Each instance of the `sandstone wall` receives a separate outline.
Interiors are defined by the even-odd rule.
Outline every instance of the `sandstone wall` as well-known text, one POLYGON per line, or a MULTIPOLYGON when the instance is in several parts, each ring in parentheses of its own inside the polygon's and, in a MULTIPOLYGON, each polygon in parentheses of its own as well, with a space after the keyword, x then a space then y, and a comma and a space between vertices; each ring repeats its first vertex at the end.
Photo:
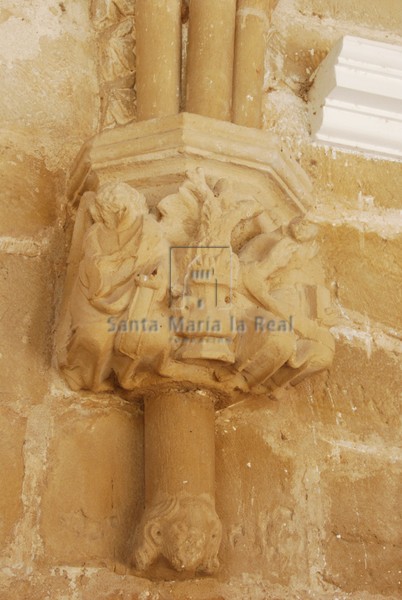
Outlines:
POLYGON ((274 130, 312 178, 316 200, 309 218, 320 226, 321 253, 339 313, 336 357, 331 372, 316 376, 276 400, 250 399, 218 413, 216 425, 217 447, 217 509, 224 526, 220 573, 216 579, 202 578, 196 581, 149 582, 125 572, 125 558, 143 501, 142 417, 140 408, 108 395, 72 394, 52 366, 54 325, 69 240, 66 234, 65 188, 70 166, 82 143, 97 131, 99 111, 96 34, 91 27, 88 0, 2 0, 0 11, 0 326, 0 468, 2 492, 0 496, 0 598, 10 600, 142 600, 195 599, 202 600, 400 598, 402 583, 400 406, 401 374, 401 164, 315 149, 309 144, 305 97, 308 78, 331 46, 344 33, 402 44, 402 13, 399 0, 376 3, 360 1, 280 0, 275 10, 267 48, 263 127, 274 130))

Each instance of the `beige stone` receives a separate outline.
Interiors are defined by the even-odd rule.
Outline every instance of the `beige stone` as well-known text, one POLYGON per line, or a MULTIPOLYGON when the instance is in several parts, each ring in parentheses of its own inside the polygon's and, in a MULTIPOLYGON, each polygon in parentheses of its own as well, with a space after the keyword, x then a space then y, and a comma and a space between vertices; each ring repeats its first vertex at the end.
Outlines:
POLYGON ((21 496, 22 490, 24 472, 23 455, 23 447, 26 421, 10 410, 2 408, 0 414, 0 426, 2 433, 0 441, 0 469, 2 481, 2 493, 0 497, 0 548, 2 559, 4 560, 6 545, 12 541, 14 529, 18 520, 22 517, 23 505, 21 496))
POLYGON ((333 323, 330 295, 324 284, 323 275, 317 260, 316 228, 298 218, 275 228, 275 216, 253 197, 238 194, 230 180, 219 180, 212 188, 201 169, 189 173, 177 193, 164 197, 157 206, 161 219, 157 220, 149 211, 145 197, 125 183, 106 183, 97 192, 84 195, 77 217, 59 335, 59 364, 72 389, 113 390, 112 374, 123 389, 132 390, 139 386, 151 385, 154 374, 179 382, 189 381, 224 392, 235 389, 263 391, 267 388, 298 382, 308 375, 329 368, 335 344, 327 328, 333 323), (248 238, 236 240, 235 234, 241 222, 250 223, 248 238))
MULTIPOLYGON (((63 169, 65 175, 81 143, 96 131, 96 114, 99 107, 96 52, 89 17, 88 3, 79 1, 68 7, 53 0, 48 0, 44 3, 22 4, 13 0, 6 0, 1 7, 1 13, 7 18, 1 23, 0 72, 2 91, 0 99, 1 130, 8 130, 13 142, 20 136, 29 140, 29 145, 24 147, 27 152, 44 160, 49 171, 63 169)), ((44 204, 51 206, 51 199, 44 204)))
POLYGON ((57 216, 58 193, 54 176, 47 168, 44 160, 34 155, 30 154, 27 148, 30 144, 29 138, 15 141, 15 136, 10 132, 2 136, 0 155, 1 159, 0 166, 0 187, 2 191, 0 211, 1 212, 0 231, 0 236, 29 236, 40 233, 41 229, 53 225, 57 216), (52 200, 47 204, 43 204, 43 196, 52 200))
MULTIPOLYGON (((269 38, 267 60, 269 67, 267 71, 268 85, 274 88, 282 84, 303 96, 311 84, 310 77, 329 51, 342 36, 351 35, 377 41, 401 45, 400 11, 392 18, 392 9, 380 9, 378 4, 366 5, 365 1, 326 0, 280 0, 272 16, 272 27, 269 38), (355 21, 350 15, 356 15, 355 21), (373 26, 374 20, 377 26, 373 26)), ((394 11, 398 0, 388 0, 387 5, 392 5, 394 11)))
POLYGON ((359 312, 376 322, 382 323, 388 327, 396 329, 402 325, 399 302, 402 256, 402 236, 389 240, 370 232, 366 233, 347 226, 339 226, 323 225, 320 229, 320 238, 322 242, 322 256, 324 261, 328 266, 328 279, 333 283, 337 298, 343 307, 359 312), (359 290, 356 294, 356 285, 359 290))
POLYGON ((41 533, 44 542, 46 563, 77 566, 84 563, 93 565, 106 564, 113 566, 116 561, 123 563, 127 561, 130 537, 133 533, 143 499, 142 452, 142 440, 141 419, 136 412, 115 406, 102 408, 89 400, 81 406, 73 406, 59 415, 54 428, 55 436, 50 445, 46 487, 43 491, 41 510, 41 533))
MULTIPOLYGON (((340 466, 323 474, 324 490, 331 500, 331 510, 327 526, 325 543, 326 568, 323 578, 349 592, 365 590, 374 594, 397 595, 401 585, 400 562, 398 558, 402 544, 401 533, 402 515, 398 499, 401 492, 401 472, 400 465, 387 464, 385 472, 383 463, 377 463, 375 472, 358 473, 365 467, 351 464, 350 471, 347 467, 351 457, 343 452, 340 466)), ((366 459, 365 463, 372 461, 366 459)))
POLYGON ((17 400, 30 403, 41 401, 48 387, 46 376, 50 367, 52 347, 51 334, 53 319, 53 291, 49 275, 52 266, 47 257, 24 255, 24 249, 20 254, 0 254, 0 279, 1 295, 0 299, 1 323, 0 352, 2 398, 4 402, 17 400), (19 380, 15 380, 16 365, 19 369, 19 380))
MULTIPOLYGON (((292 12, 283 16, 281 26, 277 28, 278 13, 274 12, 272 16, 272 33, 268 41, 269 52, 267 58, 270 76, 268 83, 272 90, 280 89, 285 81, 287 91, 292 90, 296 96, 304 98, 307 90, 311 85, 310 78, 319 65, 326 56, 334 43, 341 33, 337 33, 330 30, 330 37, 326 29, 324 37, 318 25, 314 26, 309 19, 300 20, 298 14, 292 12)), ((284 119, 292 123, 292 114, 287 114, 284 119)), ((280 3, 278 9, 279 13, 282 7, 280 3)), ((267 110, 267 118, 269 119, 270 114, 267 110)), ((276 125, 280 123, 275 119, 276 125)))
POLYGON ((192 573, 200 572, 215 573, 219 566, 217 556, 221 539, 221 524, 215 510, 215 454, 214 431, 214 398, 204 391, 166 390, 161 389, 159 393, 145 399, 145 432, 144 449, 146 470, 145 475, 145 512, 137 531, 134 550, 136 566, 142 570, 148 569, 161 554, 178 571, 192 573))
MULTIPOLYGON (((341 600, 382 600, 400 598, 400 296, 400 216, 401 164, 313 147, 310 141, 306 99, 312 74, 341 35, 352 35, 402 46, 400 0, 279 0, 271 15, 264 41, 257 15, 245 19, 244 39, 233 34, 235 19, 232 3, 221 20, 215 14, 230 4, 215 1, 203 22, 217 26, 215 57, 203 66, 225 80, 210 105, 226 104, 247 93, 236 81, 228 91, 232 69, 257 87, 256 54, 264 49, 263 130, 228 122, 189 112, 136 122, 136 3, 131 0, 29 0, 2 0, 0 11, 0 205, 0 303, 1 401, 0 598, 6 600, 341 600), (287 300, 281 282, 291 289, 291 277, 310 276, 310 264, 297 262, 306 243, 296 242, 287 225, 296 218, 319 230, 317 258, 337 312, 331 332, 337 342, 332 367, 294 385, 259 394, 230 389, 229 381, 213 382, 216 398, 216 502, 179 494, 172 512, 161 520, 165 541, 159 554, 167 556, 176 543, 169 530, 180 521, 209 531, 215 510, 223 527, 218 571, 212 575, 175 572, 162 555, 145 572, 133 568, 134 533, 145 508, 145 475, 154 455, 144 462, 141 406, 151 384, 158 393, 180 389, 210 392, 196 382, 204 363, 194 363, 196 374, 177 385, 177 373, 160 375, 158 360, 135 390, 123 390, 114 379, 114 393, 72 392, 53 366, 53 314, 67 314, 59 299, 64 284, 65 256, 75 224, 74 240, 93 225, 84 209, 103 185, 123 183, 146 197, 149 217, 174 239, 197 239, 187 172, 202 168, 219 216, 210 236, 218 236, 231 226, 231 209, 221 205, 226 181, 251 210, 254 200, 263 206, 268 235, 281 228, 282 242, 243 254, 242 247, 255 240, 257 216, 242 220, 233 229, 232 248, 246 274, 242 290, 259 304, 272 303, 258 267, 272 265, 272 250, 280 243, 276 259, 285 263, 277 280, 281 305, 287 300), (244 55, 237 72, 227 42, 240 47, 244 55)), ((162 484, 164 474, 172 485, 180 483, 180 466, 197 466, 203 448, 193 447, 185 435, 165 438, 160 424, 164 456, 155 459, 162 484), (169 466, 169 446, 177 453, 182 441, 187 453, 169 466)), ((181 22, 170 28, 158 14, 158 36, 164 44, 174 36, 172 57, 182 45, 181 110, 185 110, 188 33, 188 1, 183 0, 181 22)), ((258 361, 246 362, 261 345, 246 343, 240 370, 258 378, 258 361)), ((84 244, 73 244, 69 272, 75 274, 84 244)), ((195 351, 215 365, 211 347, 195 341, 195 351)), ((168 89, 160 79, 155 84, 164 110, 168 89)), ((171 74, 161 63, 149 62, 150 75, 157 67, 171 83, 171 74)), ((190 364, 192 349, 183 349, 178 362, 190 364)), ((147 56, 153 58, 162 48, 147 45, 147 56)), ((203 70, 187 69, 194 82, 203 70)), ((166 404, 157 416, 173 417, 166 404)), ((263 359, 277 354, 261 348, 263 359)), ((118 267, 107 272, 118 280, 118 267)))
POLYGON ((386 31, 392 31, 398 34, 402 33, 402 16, 398 0, 384 0, 381 6, 375 3, 368 3, 355 1, 351 2, 344 0, 297 0, 296 4, 298 9, 304 14, 315 17, 317 19, 329 19, 347 21, 386 31))
POLYGON ((146 502, 150 504, 162 497, 184 492, 195 496, 205 493, 213 496, 215 491, 214 436, 214 397, 204 391, 166 390, 162 388, 160 394, 151 396, 145 400, 145 440, 144 444, 145 459, 148 465, 145 481, 146 502), (180 470, 175 469, 180 462, 180 470))
POLYGON ((169 194, 177 190, 177 184, 184 181, 186 171, 200 167, 215 180, 230 177, 242 193, 249 194, 251 189, 272 212, 276 224, 305 213, 312 202, 312 184, 306 174, 284 148, 279 137, 271 133, 250 128, 239 127, 234 124, 188 113, 176 115, 135 123, 102 132, 84 144, 72 167, 68 193, 71 202, 75 205, 84 191, 96 189, 100 185, 113 181, 125 181, 147 194, 148 203, 153 207, 162 199, 164 193, 169 194))
POLYGON ((331 206, 336 205, 341 209, 345 208, 354 209, 365 209, 370 212, 373 208, 398 209, 400 205, 399 191, 402 185, 402 169, 399 162, 375 160, 368 160, 362 156, 339 152, 332 156, 322 148, 310 146, 304 148, 301 159, 301 164, 310 177, 314 180, 318 198, 331 206))
POLYGON ((260 128, 262 123, 262 105, 264 74, 264 65, 266 42, 266 35, 269 24, 270 13, 276 3, 269 0, 241 0, 237 4, 234 69, 233 92, 233 122, 244 126, 260 128))
MULTIPOLYGON (((250 575, 260 573, 273 584, 279 583, 286 586, 290 583, 291 573, 298 569, 297 560, 294 554, 297 544, 302 544, 294 519, 294 500, 291 493, 294 466, 288 458, 278 455, 264 440, 261 434, 249 425, 242 423, 242 419, 226 417, 224 412, 218 422, 217 451, 217 469, 219 476, 217 482, 217 509, 224 525, 222 547, 221 553, 224 573, 246 572, 250 575)), ((264 419, 261 413, 260 419, 264 419)))
POLYGON ((91 4, 91 12, 92 22, 98 33, 99 57, 101 87, 100 92, 101 100, 100 119, 102 127, 107 127, 126 124, 135 118, 136 110, 136 97, 134 88, 135 82, 135 40, 134 7, 131 2, 121 1, 112 2, 108 0, 93 0, 91 4))
MULTIPOLYGON (((190 577, 198 571, 210 573, 217 571, 221 526, 214 507, 213 397, 208 390, 214 390, 221 396, 234 389, 262 392, 294 382, 331 365, 334 343, 328 328, 332 323, 330 294, 324 287, 323 272, 315 258, 317 251, 316 228, 299 217, 278 222, 275 214, 252 194, 242 195, 230 179, 219 179, 213 184, 202 169, 188 172, 178 190, 158 200, 152 213, 143 193, 124 182, 103 183, 98 190, 84 192, 78 210, 70 255, 58 345, 60 367, 72 389, 113 390, 114 381, 129 392, 140 388, 145 396, 145 467, 146 507, 134 539, 134 566, 154 577, 168 577, 167 565, 190 577), (171 320, 186 323, 214 322, 220 326, 171 325, 171 320), (286 326, 268 334, 266 321, 276 324, 277 319, 286 326), (161 385, 170 379, 177 387, 170 390, 161 385), (197 436, 187 425, 197 421, 197 436), (249 222, 245 234, 239 224, 249 222), (216 281, 210 281, 208 272, 213 271, 216 281), (191 390, 195 383, 201 398, 191 390), (146 396, 156 383, 152 396, 146 396)), ((76 168, 75 186, 82 191, 82 178, 88 178, 85 149, 76 168)), ((119 142, 123 153, 132 152, 125 144, 124 134, 101 135, 119 142)), ((258 515, 264 530, 270 518, 266 513, 258 515)), ((198 117, 188 120, 201 128, 204 121, 198 117)), ((131 130, 153 131, 153 124, 131 130)), ((189 117, 183 116, 177 123, 185 124, 189 117)), ((147 138, 148 149, 152 151, 152 139, 147 138)))
POLYGON ((137 73, 136 77, 137 93, 137 120, 143 120, 178 113, 180 97, 181 49, 181 4, 179 0, 136 0, 137 58, 137 73))
POLYGON ((301 397, 314 399, 313 411, 307 400, 296 404, 296 418, 305 424, 313 417, 316 422, 322 425, 324 432, 337 439, 352 434, 357 441, 366 442, 373 440, 374 446, 373 452, 387 453, 387 447, 393 448, 398 445, 400 421, 400 393, 402 382, 402 371, 397 353, 376 347, 375 340, 351 343, 347 337, 342 337, 337 344, 332 368, 329 374, 317 375, 299 386, 301 397), (392 377, 384 382, 383 373, 392 372, 392 377))
MULTIPOLYGON (((214 504, 214 446, 213 439, 214 393, 218 399, 235 390, 265 393, 330 367, 335 343, 327 328, 333 323, 330 294, 324 285, 323 272, 317 260, 316 227, 303 221, 303 217, 278 219, 277 212, 250 192, 243 193, 230 178, 211 179, 201 168, 186 172, 184 181, 171 192, 149 205, 144 194, 125 181, 113 179, 94 189, 96 181, 87 168, 98 149, 106 171, 110 169, 110 141, 115 140, 114 151, 121 161, 125 154, 135 159, 137 148, 126 144, 127 137, 155 131, 155 122, 100 136, 100 145, 85 147, 76 166, 73 182, 78 193, 87 188, 79 204, 72 241, 58 337, 58 364, 73 390, 111 391, 119 387, 145 396, 145 510, 134 539, 133 557, 136 568, 152 577, 169 577, 168 566, 188 577, 200 571, 211 574, 217 571, 221 526, 214 504)), ((214 121, 186 116, 162 121, 163 126, 192 124, 202 141, 203 128, 214 121)), ((283 174, 280 169, 292 163, 273 158, 277 188, 283 175, 298 183, 301 173, 294 168, 283 174)), ((147 149, 154 155, 161 150, 161 138, 147 136, 147 149)), ((170 172, 164 155, 157 154, 158 165, 170 172)), ((243 148, 229 144, 229 151, 237 157, 243 148)), ((281 196, 277 197, 284 216, 289 209, 281 196)), ((291 200, 303 215, 303 204, 290 196, 291 200)), ((228 132, 237 135, 237 126, 229 125, 228 132)), ((262 513, 263 529, 270 517, 262 513)), ((172 146, 171 128, 165 142, 172 146)), ((127 172, 128 163, 125 159, 121 166, 127 172)))
POLYGON ((222 0, 218 3, 214 0, 190 0, 189 29, 189 43, 187 59, 187 74, 186 111, 222 120, 231 120, 232 92, 234 49, 235 21, 236 4, 235 0, 222 0))

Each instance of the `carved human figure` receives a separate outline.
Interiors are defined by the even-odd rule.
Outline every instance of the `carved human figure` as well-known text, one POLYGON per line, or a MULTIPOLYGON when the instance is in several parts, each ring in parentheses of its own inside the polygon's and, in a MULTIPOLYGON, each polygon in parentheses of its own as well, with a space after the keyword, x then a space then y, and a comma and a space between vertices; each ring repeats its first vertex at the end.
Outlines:
POLYGON ((280 302, 282 294, 289 296, 289 291, 298 278, 298 284, 294 287, 299 293, 299 309, 295 314, 295 330, 297 334, 296 348, 292 355, 273 377, 274 383, 279 386, 289 383, 296 384, 307 376, 327 369, 331 366, 335 350, 335 341, 329 329, 336 321, 336 314, 332 306, 329 291, 324 285, 324 274, 318 270, 317 264, 312 261, 318 250, 315 241, 317 234, 317 228, 298 217, 289 224, 289 233, 298 243, 298 249, 294 254, 290 263, 286 278, 283 280, 281 288, 274 292, 280 302), (303 280, 299 277, 303 271, 303 280))
POLYGON ((146 510, 136 532, 134 543, 134 562, 138 569, 146 571, 159 557, 163 557, 178 571, 204 572, 210 574, 215 573, 219 566, 218 555, 222 532, 221 524, 215 510, 213 501, 206 493, 198 496, 189 496, 185 494, 180 494, 176 496, 170 496, 146 510))
POLYGON ((240 339, 238 353, 239 359, 238 368, 249 380, 250 374, 256 383, 267 381, 271 376, 275 383, 282 385, 289 382, 296 383, 309 374, 328 368, 332 361, 334 350, 334 340, 327 327, 331 322, 329 294, 320 282, 322 277, 316 262, 312 260, 318 251, 314 240, 317 228, 305 223, 299 218, 291 222, 285 235, 282 231, 261 234, 252 240, 241 252, 240 259, 243 266, 243 282, 248 293, 260 303, 259 314, 262 308, 268 311, 264 320, 288 322, 292 326, 271 332, 267 335, 261 336, 261 345, 255 357, 246 354, 247 336, 240 339), (263 354, 266 358, 264 367, 259 359, 263 354))
POLYGON ((218 553, 222 533, 214 502, 215 482, 214 414, 216 397, 237 388, 246 391, 264 392, 287 383, 296 383, 307 375, 328 367, 332 359, 335 344, 327 326, 331 324, 330 297, 323 284, 324 278, 316 260, 315 229, 300 218, 272 232, 272 220, 265 218, 262 205, 253 198, 244 198, 222 179, 212 186, 201 170, 188 174, 178 191, 158 202, 159 220, 150 213, 144 196, 126 183, 109 183, 84 196, 77 215, 68 279, 69 303, 63 331, 70 331, 60 365, 72 389, 106 390, 117 384, 127 390, 140 389, 144 402, 144 454, 147 465, 145 481, 145 509, 130 550, 132 559, 139 570, 164 570, 167 563, 179 572, 212 574, 219 568, 218 553), (211 336, 208 330, 183 330, 174 336, 169 324, 175 310, 186 321, 205 322, 208 318, 223 322, 223 314, 245 323, 245 329, 230 326, 230 332, 218 328, 211 336), (210 281, 191 277, 198 259, 200 268, 218 274, 215 290, 223 289, 222 307, 213 302, 210 281), (255 319, 288 325, 259 331, 255 319), (183 341, 186 337, 196 342, 189 351, 183 341), (184 246, 184 252, 176 256, 171 248, 184 246), (212 338, 226 342, 219 347, 212 338), (232 232, 238 227, 242 235, 232 232))
POLYGON ((96 390, 109 389, 113 373, 121 387, 131 390, 155 374, 178 381, 184 380, 225 387, 227 383, 245 390, 297 382, 305 376, 330 366, 335 343, 328 329, 331 323, 329 293, 323 285, 323 276, 314 257, 317 251, 314 228, 296 219, 287 227, 254 235, 236 254, 232 249, 231 233, 237 224, 261 214, 262 206, 252 198, 237 198, 233 188, 222 181, 211 187, 200 170, 189 174, 177 193, 160 200, 158 207, 161 217, 159 222, 149 213, 144 196, 126 184, 108 184, 102 187, 87 208, 89 222, 86 226, 74 291, 70 298, 71 329, 66 356, 61 365, 72 387, 96 390))
POLYGON ((156 272, 163 253, 163 244, 156 221, 149 214, 144 196, 125 183, 103 185, 89 208, 92 224, 88 229, 83 239, 83 253, 70 302, 70 311, 72 326, 71 337, 68 347, 66 363, 61 366, 71 386, 75 389, 90 389, 97 391, 110 387, 108 380, 113 370, 118 371, 125 368, 115 359, 115 329, 111 326, 125 315, 135 297, 141 296, 140 287, 155 290, 162 282, 162 276, 156 272))
POLYGON ((235 300, 236 334, 234 348, 236 359, 234 365, 229 369, 217 367, 214 372, 220 381, 230 382, 236 387, 246 390, 251 388, 256 391, 283 365, 292 354, 296 344, 296 337, 288 317, 293 313, 278 313, 259 295, 255 294, 255 289, 266 291, 270 277, 275 273, 285 268, 289 259, 286 251, 288 244, 281 234, 276 232, 272 234, 260 234, 247 243, 239 253, 240 272, 238 286, 234 293, 235 300), (272 323, 273 327, 268 330, 268 325, 272 323))

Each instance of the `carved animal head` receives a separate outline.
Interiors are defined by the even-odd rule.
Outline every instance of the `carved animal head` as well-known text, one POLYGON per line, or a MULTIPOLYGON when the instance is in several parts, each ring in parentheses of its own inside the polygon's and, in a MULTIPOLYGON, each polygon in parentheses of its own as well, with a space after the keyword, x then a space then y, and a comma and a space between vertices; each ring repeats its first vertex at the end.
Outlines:
POLYGON ((168 499, 147 511, 137 532, 134 556, 137 567, 142 570, 146 569, 161 555, 165 557, 177 571, 202 571, 208 573, 213 573, 219 568, 219 562, 217 556, 221 540, 222 531, 220 522, 216 514, 212 501, 206 496, 182 496, 168 499))
POLYGON ((176 570, 197 570, 209 573, 215 572, 219 565, 217 555, 221 539, 221 525, 212 505, 203 499, 190 497, 182 499, 180 509, 177 515, 169 520, 164 532, 163 547, 162 553, 166 556, 176 570))

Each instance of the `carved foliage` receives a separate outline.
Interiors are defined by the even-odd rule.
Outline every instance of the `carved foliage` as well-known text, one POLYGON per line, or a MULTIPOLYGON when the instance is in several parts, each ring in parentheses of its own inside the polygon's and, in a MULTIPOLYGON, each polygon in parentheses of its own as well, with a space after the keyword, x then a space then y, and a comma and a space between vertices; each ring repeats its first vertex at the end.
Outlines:
POLYGON ((135 115, 135 42, 134 3, 127 0, 93 0, 91 10, 93 24, 98 33, 100 74, 101 80, 101 124, 102 128, 125 124, 133 120, 135 115))
POLYGON ((315 227, 299 219, 272 231, 268 211, 253 198, 240 197, 228 181, 219 181, 213 186, 208 185, 202 170, 189 174, 177 192, 160 200, 156 216, 150 214, 144 196, 126 184, 107 184, 80 207, 75 229, 83 234, 75 236, 72 253, 77 263, 69 290, 67 347, 60 352, 60 364, 72 387, 99 390, 110 388, 113 375, 123 388, 132 389, 156 375, 219 388, 261 391, 290 382, 296 383, 305 376, 328 367, 333 359, 334 343, 328 328, 332 323, 331 302, 316 255, 315 227))

